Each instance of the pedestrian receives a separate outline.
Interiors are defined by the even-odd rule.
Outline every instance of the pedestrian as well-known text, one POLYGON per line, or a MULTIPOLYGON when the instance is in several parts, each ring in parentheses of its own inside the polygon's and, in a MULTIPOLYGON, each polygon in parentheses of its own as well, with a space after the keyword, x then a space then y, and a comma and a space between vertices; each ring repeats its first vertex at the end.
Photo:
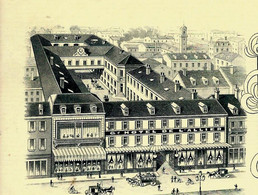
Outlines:
POLYGON ((57 175, 58 181, 60 179, 60 175, 58 173, 57 175))
POLYGON ((89 178, 89 173, 87 173, 87 178, 89 178))
POLYGON ((158 188, 158 190, 159 192, 161 187, 159 183, 158 188))
POLYGON ((235 171, 235 167, 236 168, 234 163, 233 166, 233 171, 235 171))
POLYGON ((114 176, 111 177, 112 183, 114 183, 114 176))
POLYGON ((122 170, 120 176, 123 177, 123 172, 122 170))
POLYGON ((92 173, 90 171, 90 178, 92 178, 92 173))
POLYGON ((174 175, 174 181, 176 184, 177 179, 176 175, 175 177, 174 175))
POLYGON ((172 194, 174 195, 175 193, 175 189, 174 187, 171 193, 172 194))
POLYGON ((61 172, 60 178, 62 181, 62 177, 63 177, 61 172))
POLYGON ((236 183, 234 186, 236 191, 237 189, 238 191, 237 187, 238 189, 238 185, 236 183))
POLYGON ((163 167, 162 169, 163 175, 165 172, 165 167, 163 167))
POLYGON ((101 178, 101 172, 99 170, 99 178, 101 178))
POLYGON ((180 189, 176 188, 176 194, 179 194, 179 190, 180 189))
POLYGON ((173 183, 173 176, 171 176, 171 183, 173 183))
POLYGON ((50 182, 50 186, 53 187, 53 182, 51 178, 50 182))

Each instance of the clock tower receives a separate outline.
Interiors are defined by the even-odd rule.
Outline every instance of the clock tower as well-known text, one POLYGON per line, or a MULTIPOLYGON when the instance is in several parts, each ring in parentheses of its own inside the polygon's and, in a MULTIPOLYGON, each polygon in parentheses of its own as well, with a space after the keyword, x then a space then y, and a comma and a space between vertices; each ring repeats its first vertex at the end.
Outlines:
POLYGON ((187 51, 187 36, 188 38, 187 32, 187 28, 184 24, 180 29, 180 34, 179 43, 179 47, 180 53, 186 53, 187 51))

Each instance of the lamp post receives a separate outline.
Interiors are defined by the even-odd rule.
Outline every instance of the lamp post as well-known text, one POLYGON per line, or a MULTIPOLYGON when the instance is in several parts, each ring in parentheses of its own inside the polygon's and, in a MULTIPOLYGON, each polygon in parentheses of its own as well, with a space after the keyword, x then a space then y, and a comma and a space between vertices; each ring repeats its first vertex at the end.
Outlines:
POLYGON ((205 175, 202 174, 202 171, 199 171, 199 173, 196 177, 196 181, 198 182, 199 180, 199 194, 201 195, 202 194, 201 187, 201 182, 205 180, 205 175))

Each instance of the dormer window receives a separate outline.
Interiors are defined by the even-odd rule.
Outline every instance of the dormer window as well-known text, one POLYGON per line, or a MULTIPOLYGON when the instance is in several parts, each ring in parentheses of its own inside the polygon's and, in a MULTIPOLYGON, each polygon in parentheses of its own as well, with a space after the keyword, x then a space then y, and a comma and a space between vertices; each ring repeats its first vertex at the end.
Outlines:
POLYGON ((187 59, 187 55, 184 55, 184 58, 187 59))
POLYGON ((204 113, 208 113, 208 109, 207 105, 201 102, 199 102, 198 105, 202 112, 204 113))
POLYGON ((148 110, 150 114, 151 115, 155 115, 155 107, 154 107, 149 103, 147 104, 146 105, 148 110))
POLYGON ((238 108, 235 106, 229 103, 228 102, 228 107, 233 115, 238 115, 238 108))
POLYGON ((76 114, 80 114, 81 112, 81 106, 79 105, 74 105, 74 110, 76 114))
POLYGON ((202 56, 206 59, 207 59, 207 56, 205 55, 202 56))
POLYGON ((202 80, 204 85, 208 85, 208 79, 204 77, 202 77, 202 80))
POLYGON ((39 115, 43 115, 43 104, 39 104, 38 107, 39 111, 39 115))
POLYGON ((219 79, 217 77, 213 76, 212 78, 215 85, 218 85, 219 83, 219 79))
POLYGON ((196 79, 195 79, 192 77, 190 77, 190 80, 193 86, 196 86, 196 79))
POLYGON ((124 116, 128 116, 129 115, 129 111, 128 107, 125 107, 127 106, 123 103, 124 104, 120 104, 122 105, 120 106, 123 114, 124 116))
POLYGON ((171 105, 173 109, 176 114, 180 114, 181 113, 181 109, 179 105, 174 102, 172 103, 171 104, 171 105))
POLYGON ((58 40, 62 37, 59 35, 54 35, 54 39, 57 40, 58 40))
POLYGON ((177 56, 175 55, 172 56, 174 57, 172 58, 177 59, 177 56))
POLYGON ((198 57, 195 53, 194 55, 194 58, 197 59, 198 59, 198 57))
POLYGON ((62 114, 66 114, 66 106, 64 105, 60 105, 60 113, 62 114))
POLYGON ((97 106, 95 104, 91 104, 90 107, 90 109, 92 113, 96 113, 97 111, 97 106))

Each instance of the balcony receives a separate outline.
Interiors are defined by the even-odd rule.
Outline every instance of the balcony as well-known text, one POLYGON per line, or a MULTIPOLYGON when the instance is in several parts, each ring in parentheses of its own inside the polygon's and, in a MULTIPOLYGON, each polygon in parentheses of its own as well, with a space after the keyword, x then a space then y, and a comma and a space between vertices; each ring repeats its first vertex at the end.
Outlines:
POLYGON ((54 139, 53 142, 53 146, 56 148, 60 146, 78 146, 76 147, 83 146, 102 146, 103 148, 104 143, 104 139, 102 138, 88 138, 84 139, 54 139))

